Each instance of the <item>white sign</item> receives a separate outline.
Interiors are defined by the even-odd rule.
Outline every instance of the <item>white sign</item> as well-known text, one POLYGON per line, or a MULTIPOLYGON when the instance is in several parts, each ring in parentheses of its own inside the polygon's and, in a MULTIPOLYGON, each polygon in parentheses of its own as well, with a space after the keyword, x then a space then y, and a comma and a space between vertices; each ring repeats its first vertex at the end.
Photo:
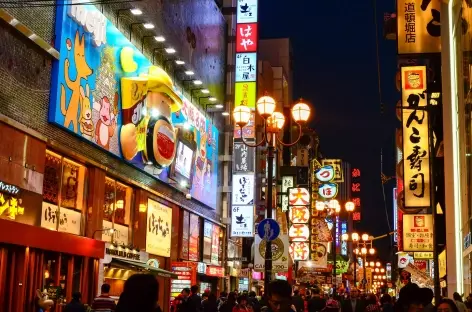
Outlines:
POLYGON ((113 234, 112 234, 108 231, 103 231, 102 234, 102 240, 106 242, 112 242, 112 235, 113 237, 113 243, 115 243, 119 245, 128 245, 129 242, 128 237, 128 228, 129 227, 118 224, 115 223, 113 226, 112 222, 111 222, 104 220, 103 221, 103 229, 109 229, 113 228, 114 230, 113 234))
POLYGON ((393 188, 393 220, 394 238, 394 242, 398 242, 398 235, 397 231, 398 225, 398 212, 397 193, 397 188, 393 188))
POLYGON ((237 23, 256 23, 258 20, 258 0, 238 0, 237 3, 237 23))
POLYGON ((255 178, 253 174, 242 174, 240 175, 233 175, 233 179, 232 184, 233 182, 232 193, 232 205, 254 205, 254 184, 255 178))
POLYGON ((113 258, 118 258, 127 260, 138 261, 144 263, 148 262, 148 253, 143 251, 139 251, 131 250, 127 248, 122 248, 121 246, 115 247, 110 243, 105 243, 105 253, 104 257, 102 261, 105 265, 111 262, 113 258))
POLYGON ((42 204, 42 208, 41 227, 53 230, 57 230, 57 224, 59 224, 58 231, 63 232, 80 235, 81 221, 81 213, 72 209, 62 208, 58 212, 58 206, 44 202, 42 204))
POLYGON ((252 53, 236 53, 235 80, 237 82, 243 82, 256 81, 257 75, 257 53, 256 52, 252 53))
POLYGON ((282 193, 286 193, 288 189, 288 188, 292 188, 294 185, 294 176, 283 176, 282 178, 282 182, 281 191, 282 193))
POLYGON ((232 209, 231 220, 232 218, 231 227, 231 237, 254 237, 254 206, 233 206, 232 209))
MULTIPOLYGON (((281 234, 275 240, 271 241, 272 245, 272 272, 288 272, 289 248, 288 236, 281 234)), ((266 245, 265 240, 262 240, 257 234, 255 237, 255 250, 254 271, 264 271, 265 267, 265 253, 266 245)))

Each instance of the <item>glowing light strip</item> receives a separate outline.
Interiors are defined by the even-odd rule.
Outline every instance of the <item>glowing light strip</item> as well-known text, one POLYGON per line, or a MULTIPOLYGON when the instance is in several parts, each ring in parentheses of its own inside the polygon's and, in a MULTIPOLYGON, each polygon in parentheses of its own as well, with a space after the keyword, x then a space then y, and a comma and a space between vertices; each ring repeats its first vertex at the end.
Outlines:
POLYGON ((456 69, 457 65, 456 54, 456 47, 454 37, 454 14, 453 3, 456 1, 449 1, 448 5, 449 25, 450 68, 451 97, 452 121, 453 136, 452 141, 453 165, 454 191, 454 221, 455 229, 460 229, 458 232, 459 235, 455 235, 456 261, 456 290, 459 294, 463 292, 463 274, 462 241, 461 205, 459 199, 461 195, 461 182, 459 173, 460 159, 458 153, 459 146, 458 141, 458 112, 457 87, 455 80, 457 77, 456 69))

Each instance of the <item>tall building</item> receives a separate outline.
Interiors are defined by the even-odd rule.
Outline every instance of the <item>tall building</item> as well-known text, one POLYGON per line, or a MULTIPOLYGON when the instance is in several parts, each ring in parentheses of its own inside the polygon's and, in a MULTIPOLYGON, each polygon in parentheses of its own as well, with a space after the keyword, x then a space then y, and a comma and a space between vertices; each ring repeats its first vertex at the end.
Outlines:
POLYGON ((0 264, 0 285, 0 310, 6 312, 35 310, 36 289, 48 291, 55 302, 70 301, 73 292, 81 291, 83 303, 91 303, 103 283, 111 284, 111 295, 118 297, 128 276, 142 270, 155 272, 160 284, 159 303, 163 310, 169 310, 169 299, 179 294, 182 288, 198 284, 202 290, 209 289, 215 292, 222 288, 224 273, 223 263, 226 225, 222 223, 222 198, 218 188, 222 180, 220 152, 225 145, 224 126, 229 118, 222 115, 225 105, 226 21, 214 0, 185 0, 171 6, 158 1, 142 1, 138 3, 86 4, 76 0, 69 0, 56 6, 48 4, 26 7, 15 6, 2 10, 0 33, 3 60, 0 67, 0 264))

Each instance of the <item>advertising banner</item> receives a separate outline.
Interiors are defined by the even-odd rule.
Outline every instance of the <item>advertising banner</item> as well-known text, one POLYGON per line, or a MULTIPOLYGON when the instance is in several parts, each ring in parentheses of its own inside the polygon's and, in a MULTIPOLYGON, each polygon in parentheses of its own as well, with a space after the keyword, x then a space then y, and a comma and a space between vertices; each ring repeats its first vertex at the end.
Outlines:
POLYGON ((405 214, 403 216, 403 250, 408 252, 427 251, 433 251, 433 222, 431 214, 421 214, 417 215, 405 214))
POLYGON ((254 206, 233 206, 232 208, 231 221, 232 219, 231 226, 231 237, 254 237, 254 206))
POLYGON ((146 245, 146 250, 148 253, 165 257, 170 257, 171 241, 172 215, 172 209, 163 205, 156 201, 149 199, 148 198, 147 220, 146 245))
POLYGON ((237 14, 236 12, 237 19, 237 23, 256 23, 258 20, 258 0, 237 0, 237 14))
POLYGON ((421 0, 399 0, 397 3, 397 34, 398 54, 436 53, 441 53, 441 0, 431 0, 427 1, 421 0))
POLYGON ((42 206, 42 210, 41 227, 46 228, 52 230, 57 230, 56 226, 59 224, 58 231, 63 232, 80 235, 81 223, 81 213, 72 209, 62 208, 58 211, 58 206, 44 202, 43 202, 42 206))
POLYGON ((428 112, 424 110, 418 110, 418 108, 425 108, 427 105, 426 93, 424 93, 427 87, 426 66, 401 67, 402 93, 402 106, 407 108, 402 108, 403 142, 403 156, 404 160, 403 167, 404 172, 403 179, 406 182, 404 190, 404 209, 413 208, 430 207, 430 158, 429 143, 428 112))
POLYGON ((232 198, 232 205, 254 205, 254 187, 255 187, 254 183, 255 181, 254 174, 240 174, 236 175, 233 175, 232 198))
POLYGON ((170 168, 175 166, 182 176, 189 180, 188 187, 193 198, 214 209, 216 208, 216 193, 218 164, 218 130, 174 85, 169 75, 162 69, 155 66, 93 5, 80 5, 80 0, 72 0, 71 5, 56 6, 56 23, 55 47, 60 53, 60 59, 53 62, 53 67, 49 116, 49 121, 70 131, 84 140, 121 158, 143 171, 166 183, 177 177, 170 176, 170 168), (192 135, 187 135, 191 140, 178 149, 185 126, 190 124, 192 135))
POLYGON ((237 82, 235 85, 235 106, 245 105, 254 110, 256 105, 256 90, 257 86, 256 82, 237 82))
POLYGON ((233 153, 234 157, 233 162, 233 173, 254 172, 255 168, 255 147, 249 147, 243 143, 234 143, 233 148, 233 153))
POLYGON ((253 52, 254 53, 236 53, 235 80, 237 82, 243 82, 256 81, 257 75, 256 71, 257 65, 257 53, 253 52))
MULTIPOLYGON (((288 260, 289 255, 288 253, 289 249, 288 236, 283 234, 282 233, 279 237, 272 241, 272 261, 273 259, 272 268, 273 272, 283 272, 288 271, 288 260)), ((265 265, 265 254, 266 242, 257 235, 255 237, 255 250, 254 271, 264 271, 265 265)))
POLYGON ((192 214, 190 214, 190 227, 189 248, 189 260, 192 261, 199 261, 199 251, 200 229, 200 224, 198 215, 192 214))

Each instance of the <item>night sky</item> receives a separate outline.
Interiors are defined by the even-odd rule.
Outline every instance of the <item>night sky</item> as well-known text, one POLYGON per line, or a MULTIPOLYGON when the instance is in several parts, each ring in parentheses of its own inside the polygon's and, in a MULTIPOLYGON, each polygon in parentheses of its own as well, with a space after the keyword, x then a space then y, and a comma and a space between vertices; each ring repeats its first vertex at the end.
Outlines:
MULTIPOLYGON (((313 105, 315 115, 311 126, 320 134, 321 150, 326 157, 341 158, 362 171, 361 187, 362 222, 355 226, 357 231, 365 231, 375 236, 387 233, 388 227, 380 178, 381 168, 381 149, 383 149, 384 160, 383 171, 387 176, 395 176, 395 128, 399 126, 395 113, 395 105, 400 96, 395 87, 396 59, 396 42, 383 39, 383 20, 384 12, 394 12, 395 1, 377 1, 376 17, 378 22, 379 50, 380 59, 382 100, 379 99, 373 1, 305 1, 259 0, 260 39, 289 37, 293 46, 294 86, 294 99, 302 97, 313 105), (381 101, 384 108, 381 114, 381 101)), ((395 184, 393 178, 385 186, 386 203, 392 228, 393 228, 392 201, 392 189, 395 184)), ((382 239, 374 243, 382 260, 388 260, 390 244, 388 239, 382 239)))

